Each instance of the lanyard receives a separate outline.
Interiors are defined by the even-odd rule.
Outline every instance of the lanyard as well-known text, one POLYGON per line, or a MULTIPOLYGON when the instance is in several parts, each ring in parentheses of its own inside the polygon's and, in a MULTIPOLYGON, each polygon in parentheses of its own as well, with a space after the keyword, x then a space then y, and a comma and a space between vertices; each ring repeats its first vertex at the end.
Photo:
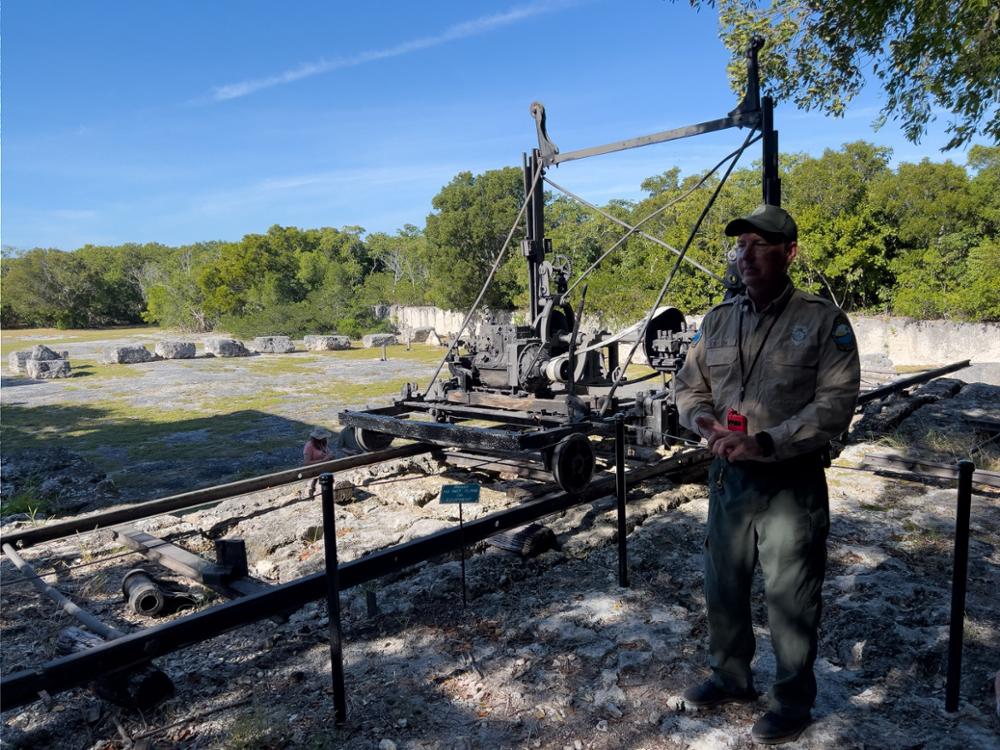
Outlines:
POLYGON ((751 362, 749 369, 745 371, 743 352, 743 319, 744 309, 741 302, 740 307, 738 330, 738 347, 740 370, 740 380, 739 403, 740 409, 742 409, 745 391, 755 366, 762 352, 770 334, 782 313, 788 305, 788 299, 784 304, 777 310, 751 362))

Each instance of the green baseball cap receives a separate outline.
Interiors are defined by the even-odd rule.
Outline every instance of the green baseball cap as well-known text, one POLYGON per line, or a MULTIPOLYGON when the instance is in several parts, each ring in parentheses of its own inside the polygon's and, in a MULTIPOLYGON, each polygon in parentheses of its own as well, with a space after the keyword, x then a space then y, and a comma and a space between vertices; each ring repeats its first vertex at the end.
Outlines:
POLYGON ((797 242, 797 225, 789 213, 780 207, 766 204, 758 207, 749 215, 729 221, 725 229, 725 235, 730 236, 738 236, 745 233, 756 233, 770 242, 797 242))

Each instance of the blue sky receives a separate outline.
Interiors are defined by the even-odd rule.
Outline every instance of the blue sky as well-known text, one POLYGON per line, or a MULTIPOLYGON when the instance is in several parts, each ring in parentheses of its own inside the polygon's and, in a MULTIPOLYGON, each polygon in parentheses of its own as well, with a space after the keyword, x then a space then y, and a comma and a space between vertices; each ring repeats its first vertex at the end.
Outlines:
MULTIPOLYGON (((738 101, 725 80, 726 52, 718 38, 715 14, 660 0, 527 0, 523 2, 267 2, 248 0, 71 3, 48 0, 9 0, 2 5, 2 243, 22 248, 156 241, 172 245, 215 239, 233 240, 276 224, 306 227, 360 225, 368 231, 393 232, 407 223, 422 226, 436 192, 462 169, 476 172, 520 163, 520 154, 534 145, 534 125, 527 111, 533 99, 546 104, 550 137, 564 152, 722 116, 738 101)), ((743 136, 733 131, 560 166, 552 178, 595 202, 639 197, 641 180, 676 165, 686 173, 701 172, 737 145, 743 136)), ((874 133, 870 125, 880 106, 880 92, 870 85, 842 120, 780 106, 775 114, 783 151, 819 152, 861 138, 894 147, 896 161, 942 160, 943 118, 919 146, 907 143, 893 123, 874 133)), ((964 163, 963 152, 947 156, 964 163)))

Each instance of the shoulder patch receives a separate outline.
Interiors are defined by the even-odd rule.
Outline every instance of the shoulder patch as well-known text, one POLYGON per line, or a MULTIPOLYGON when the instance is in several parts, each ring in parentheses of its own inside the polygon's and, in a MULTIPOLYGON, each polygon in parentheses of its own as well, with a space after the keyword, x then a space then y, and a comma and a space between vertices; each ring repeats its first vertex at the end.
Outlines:
POLYGON ((847 352, 852 351, 856 348, 856 344, 853 332, 846 316, 841 313, 835 319, 832 331, 832 338, 838 350, 847 352))

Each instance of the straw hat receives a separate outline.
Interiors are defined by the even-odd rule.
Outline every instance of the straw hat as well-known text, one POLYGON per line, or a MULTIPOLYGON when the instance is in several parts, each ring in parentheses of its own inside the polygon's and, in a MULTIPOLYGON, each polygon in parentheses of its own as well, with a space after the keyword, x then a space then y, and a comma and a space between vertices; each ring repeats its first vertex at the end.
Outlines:
POLYGON ((310 438, 318 440, 327 439, 331 437, 332 433, 328 430, 324 428, 320 427, 316 427, 312 429, 309 435, 310 438))

